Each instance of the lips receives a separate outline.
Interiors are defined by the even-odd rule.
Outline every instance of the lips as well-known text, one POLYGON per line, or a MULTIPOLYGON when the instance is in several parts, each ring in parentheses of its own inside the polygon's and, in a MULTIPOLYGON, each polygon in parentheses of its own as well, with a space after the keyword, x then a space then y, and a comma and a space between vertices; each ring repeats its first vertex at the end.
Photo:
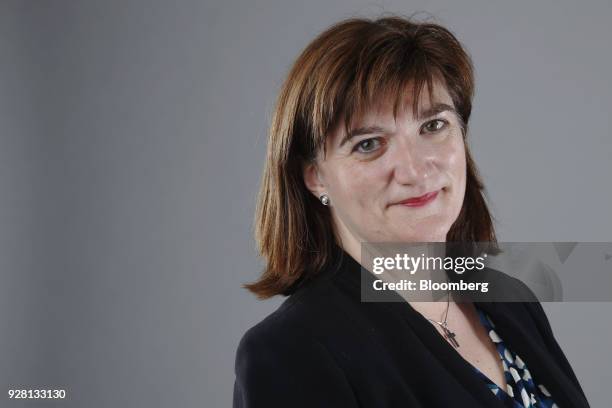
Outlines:
POLYGON ((423 206, 434 200, 438 196, 439 190, 435 191, 431 192, 418 197, 415 197, 401 201, 398 204, 411 207, 418 207, 423 206))

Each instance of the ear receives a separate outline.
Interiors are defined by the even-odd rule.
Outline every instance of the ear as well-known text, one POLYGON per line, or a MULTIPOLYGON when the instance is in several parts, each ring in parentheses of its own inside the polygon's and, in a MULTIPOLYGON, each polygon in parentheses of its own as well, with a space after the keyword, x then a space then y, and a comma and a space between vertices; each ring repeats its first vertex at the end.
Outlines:
POLYGON ((322 194, 326 192, 324 184, 321 179, 319 170, 317 166, 316 162, 309 162, 303 166, 303 176, 304 182, 308 190, 318 199, 322 194))

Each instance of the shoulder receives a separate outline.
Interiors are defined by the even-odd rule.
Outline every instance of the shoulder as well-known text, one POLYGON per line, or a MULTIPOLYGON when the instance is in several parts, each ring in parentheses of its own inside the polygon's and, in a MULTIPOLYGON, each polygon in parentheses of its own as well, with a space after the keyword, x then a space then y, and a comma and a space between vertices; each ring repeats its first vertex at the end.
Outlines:
POLYGON ((330 302, 337 302, 341 296, 332 285, 312 285, 292 295, 274 312, 246 332, 240 342, 236 353, 235 370, 234 407, 261 406, 313 406, 325 402, 324 406, 352 406, 354 401, 352 392, 344 373, 337 363, 333 355, 320 340, 321 334, 326 330, 323 326, 329 319, 321 317, 321 313, 325 313, 330 302), (304 384, 309 384, 308 390, 304 389, 304 384))
POLYGON ((312 342, 324 331, 328 321, 333 321, 344 303, 348 301, 346 297, 333 283, 330 279, 320 279, 302 288, 287 298, 275 311, 246 331, 240 342, 238 349, 239 353, 258 351, 263 348, 269 348, 273 346, 280 352, 296 344, 303 345, 308 342, 312 342))

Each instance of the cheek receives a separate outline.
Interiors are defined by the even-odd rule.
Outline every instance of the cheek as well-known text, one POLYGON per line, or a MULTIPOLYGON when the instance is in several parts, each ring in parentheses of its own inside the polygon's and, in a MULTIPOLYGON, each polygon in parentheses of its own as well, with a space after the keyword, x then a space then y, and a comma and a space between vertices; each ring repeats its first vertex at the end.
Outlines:
POLYGON ((338 166, 333 173, 332 183, 329 184, 338 199, 343 201, 342 202, 351 206, 356 206, 364 207, 379 195, 377 188, 380 184, 379 178, 380 178, 379 172, 376 167, 371 165, 365 166, 361 163, 357 162, 355 163, 347 163, 342 166, 338 166))
POLYGON ((441 159, 445 172, 447 172, 454 182, 460 182, 465 183, 466 169, 466 159, 464 142, 461 136, 459 135, 448 144, 442 152, 441 159))
POLYGON ((465 151, 465 147, 462 138, 453 148, 449 153, 448 160, 448 166, 447 171, 451 180, 451 188, 453 205, 457 210, 457 216, 463 204, 466 188, 466 168, 467 170, 465 151))

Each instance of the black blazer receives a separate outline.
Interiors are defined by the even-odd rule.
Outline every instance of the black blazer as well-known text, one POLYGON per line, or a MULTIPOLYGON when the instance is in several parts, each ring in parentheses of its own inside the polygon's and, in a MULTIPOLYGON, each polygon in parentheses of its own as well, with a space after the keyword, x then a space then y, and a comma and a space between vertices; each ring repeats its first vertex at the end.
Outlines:
MULTIPOLYGON (((360 274, 365 273, 352 257, 338 247, 334 260, 319 276, 295 291, 277 310, 247 332, 238 346, 235 366, 234 407, 405 407, 504 407, 473 370, 472 366, 457 353, 428 321, 406 303, 372 303, 360 301, 360 274)), ((496 326, 496 330, 512 350, 522 357, 536 382, 545 385, 560 408, 589 407, 588 402, 572 369, 554 336, 544 311, 539 302, 503 303, 475 302, 477 306, 489 314, 496 326)))

